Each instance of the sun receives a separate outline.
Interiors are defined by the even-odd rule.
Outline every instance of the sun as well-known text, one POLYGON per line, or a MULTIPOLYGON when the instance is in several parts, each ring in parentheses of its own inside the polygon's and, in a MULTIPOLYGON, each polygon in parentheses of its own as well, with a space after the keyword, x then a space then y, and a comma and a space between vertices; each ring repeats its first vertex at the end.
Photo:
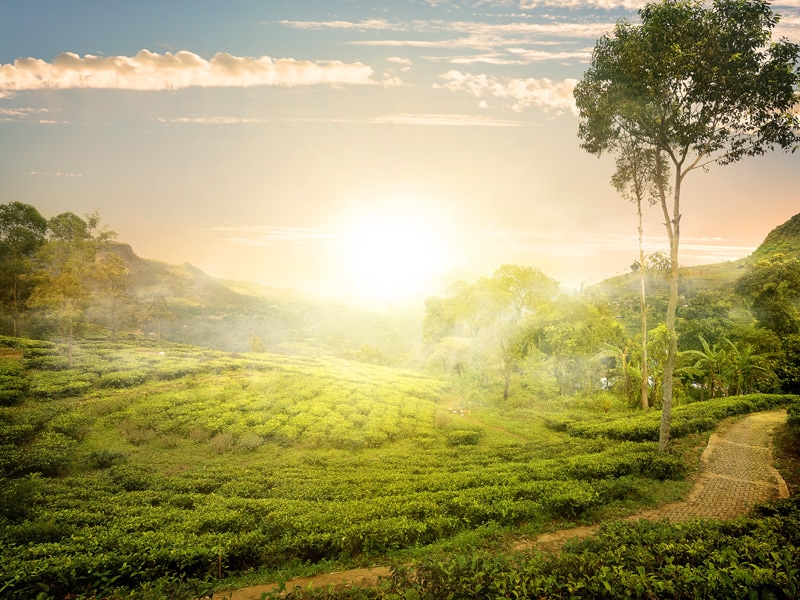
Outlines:
POLYGON ((342 265, 349 287, 348 293, 362 301, 388 303, 403 302, 431 291, 436 279, 446 271, 452 258, 448 246, 446 229, 431 220, 417 215, 373 214, 359 216, 346 227, 342 237, 342 265))

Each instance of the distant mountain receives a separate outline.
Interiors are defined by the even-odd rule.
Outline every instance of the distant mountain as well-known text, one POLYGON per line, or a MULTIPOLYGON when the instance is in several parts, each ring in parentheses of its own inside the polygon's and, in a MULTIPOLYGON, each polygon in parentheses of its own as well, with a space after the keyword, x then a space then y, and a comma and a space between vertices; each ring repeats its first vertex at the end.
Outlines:
POLYGON ((760 260, 781 252, 788 257, 796 258, 800 258, 800 214, 797 214, 787 221, 774 229, 769 233, 763 242, 750 257, 751 260, 760 260))
POLYGON ((116 254, 122 258, 130 272, 128 292, 141 301, 146 301, 160 295, 171 308, 199 308, 225 310, 239 308, 252 304, 253 296, 240 293, 231 289, 219 281, 188 263, 181 265, 172 265, 164 262, 140 258, 127 243, 110 242, 105 245, 105 251, 116 254))
MULTIPOLYGON (((145 308, 158 299, 164 300, 167 315, 159 322, 161 335, 170 341, 230 351, 248 351, 261 344, 268 351, 299 355, 331 355, 360 360, 398 365, 406 361, 421 337, 422 307, 418 311, 389 314, 378 314, 303 296, 300 292, 248 283, 214 278, 191 264, 175 265, 160 261, 140 258, 126 243, 108 242, 103 250, 121 256, 130 273, 126 292, 145 308)), ((155 336, 156 326, 152 319, 144 321, 143 332, 155 336)))

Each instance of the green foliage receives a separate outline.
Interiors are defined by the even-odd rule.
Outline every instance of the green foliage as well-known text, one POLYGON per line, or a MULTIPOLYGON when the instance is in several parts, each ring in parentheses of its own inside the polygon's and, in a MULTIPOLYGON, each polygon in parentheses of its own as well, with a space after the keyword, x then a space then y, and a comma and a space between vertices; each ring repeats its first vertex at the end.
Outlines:
MULTIPOLYGON (((730 397, 711 401, 694 403, 674 408, 672 414, 672 435, 677 438, 693 433, 711 430, 725 417, 772 409, 789 404, 795 400, 795 396, 784 395, 752 394, 745 396, 730 397)), ((624 418, 612 419, 604 422, 596 419, 551 419, 548 424, 554 429, 564 431, 579 437, 605 437, 611 439, 637 441, 658 441, 660 415, 656 412, 647 412, 624 418)))
MULTIPOLYGON (((587 408, 562 422, 560 435, 543 427, 537 411, 438 418, 444 383, 410 373, 335 359, 300 358, 263 354, 238 357, 193 348, 166 346, 162 356, 153 349, 97 342, 76 347, 73 369, 50 372, 31 367, 42 355, 25 359, 27 367, 16 375, 30 381, 44 381, 46 375, 71 375, 93 386, 80 397, 27 396, 21 404, 0 410, 0 467, 7 476, 0 483, 0 494, 16 503, 5 511, 8 526, 0 531, 0 587, 5 598, 28 598, 44 589, 55 598, 79 591, 100 596, 124 588, 128 593, 173 577, 188 582, 260 568, 283 568, 289 563, 367 557, 434 542, 480 526, 507 527, 526 522, 591 519, 609 506, 633 507, 648 502, 648 489, 661 480, 682 479, 684 468, 677 456, 658 453, 655 443, 611 440, 614 422, 633 423, 618 407, 600 417, 587 408), (100 387, 99 381, 105 374, 131 371, 145 374, 141 383, 130 387, 100 387), (186 370, 183 377, 165 379, 157 374, 164 363, 186 370), (572 436, 592 424, 604 430, 591 440, 572 436)), ((687 418, 695 429, 709 427, 721 415, 714 411, 687 418)), ((780 405, 773 397, 743 397, 750 409, 780 405)))
POLYGON ((89 456, 88 455, 89 464, 96 469, 107 469, 116 464, 123 462, 127 459, 127 455, 123 451, 104 449, 90 451, 89 456))
POLYGON ((800 546, 800 504, 795 497, 764 508, 753 517, 725 523, 704 521, 681 524, 655 523, 644 521, 615 523, 603 526, 599 535, 569 545, 558 555, 511 556, 484 552, 458 553, 445 559, 432 558, 395 568, 391 579, 381 586, 367 590, 296 590, 287 597, 297 599, 403 599, 466 598, 486 599, 503 598, 606 598, 611 599, 646 598, 796 598, 800 592, 796 554, 800 546))
POLYGON ((77 444, 75 440, 61 433, 55 432, 48 432, 36 438, 32 444, 26 448, 22 456, 22 460, 18 471, 25 473, 41 473, 47 476, 55 476, 64 472, 73 459, 77 444))
POLYGON ((96 376, 93 374, 71 369, 57 372, 49 371, 43 371, 33 374, 29 378, 29 393, 35 397, 53 399, 82 395, 91 388, 96 376))
POLYGON ((737 282, 737 291, 750 300, 752 312, 761 326, 771 330, 780 335, 795 334, 800 332, 800 259, 787 257, 781 254, 777 254, 750 264, 745 273, 737 282))
POLYGON ((23 398, 28 388, 27 382, 23 379, 14 375, 0 375, 0 406, 11 406, 20 402, 23 398))
POLYGON ((788 425, 798 439, 800 439, 800 400, 795 400, 795 401, 787 405, 787 421, 788 425))

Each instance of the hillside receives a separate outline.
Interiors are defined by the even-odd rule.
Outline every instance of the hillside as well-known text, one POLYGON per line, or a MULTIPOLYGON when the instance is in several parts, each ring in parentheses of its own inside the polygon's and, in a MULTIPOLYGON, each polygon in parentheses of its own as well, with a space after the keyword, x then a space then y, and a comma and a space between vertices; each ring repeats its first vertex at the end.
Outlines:
POLYGON ((800 212, 784 223, 775 228, 769 233, 763 242, 750 257, 753 260, 760 260, 777 253, 781 253, 789 257, 800 258, 800 212))
MULTIPOLYGON (((771 231, 755 251, 749 256, 738 260, 702 265, 682 267, 680 271, 680 294, 691 294, 704 290, 713 289, 718 291, 731 290, 747 265, 755 261, 780 253, 793 257, 800 257, 800 213, 771 231)), ((615 276, 598 283, 594 287, 608 296, 626 304, 631 298, 638 298, 639 290, 639 273, 631 272, 621 275, 615 276)), ((667 280, 654 275, 648 277, 648 288, 653 295, 667 294, 668 289, 667 280)))
MULTIPOLYGON (((186 343, 228 351, 247 351, 252 349, 253 338, 257 338, 266 350, 297 355, 333 355, 359 359, 367 346, 378 351, 366 351, 370 362, 398 364, 411 350, 419 338, 421 313, 380 314, 359 310, 336 303, 307 298, 291 291, 249 283, 217 279, 188 263, 177 265, 139 257, 129 244, 113 242, 106 245, 106 251, 119 255, 130 272, 126 293, 145 309, 157 299, 163 300, 165 307, 164 316, 159 324, 162 337, 171 342, 186 343)), ((143 324, 144 333, 154 336, 157 324, 151 319, 143 324)))

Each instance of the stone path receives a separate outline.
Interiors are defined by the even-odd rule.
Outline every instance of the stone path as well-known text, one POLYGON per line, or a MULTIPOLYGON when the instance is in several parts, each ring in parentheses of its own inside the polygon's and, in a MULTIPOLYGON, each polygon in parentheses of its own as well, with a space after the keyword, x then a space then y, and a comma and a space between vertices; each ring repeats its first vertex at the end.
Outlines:
MULTIPOLYGON (((731 519, 743 514, 755 504, 779 497, 786 498, 789 494, 786 484, 773 465, 772 440, 775 428, 786 421, 785 409, 748 415, 721 434, 713 433, 701 458, 701 468, 692 490, 685 501, 638 513, 626 520, 640 519, 682 521, 698 518, 731 519)), ((318 587, 345 585, 367 586, 376 584, 379 578, 390 576, 388 567, 377 567, 370 569, 358 569, 287 581, 286 590, 312 585, 318 587)), ((519 551, 532 548, 556 553, 567 539, 581 539, 598 532, 599 524, 543 534, 532 540, 523 540, 514 545, 513 549, 519 551)), ((232 600, 259 600, 264 592, 274 591, 278 585, 272 584, 233 591, 215 592, 214 597, 232 600)))
MULTIPOLYGON (((777 410, 749 415, 736 423, 723 434, 712 433, 707 447, 701 456, 701 469, 696 478, 693 488, 685 501, 665 505, 656 509, 644 511, 627 518, 633 520, 643 519, 656 521, 666 519, 676 522, 699 518, 720 519, 731 519, 743 514, 755 504, 777 498, 788 498, 789 492, 785 482, 773 465, 772 438, 776 427, 786 421, 786 410, 777 410)), ((567 539, 582 539, 597 532, 600 525, 596 525, 543 534, 531 541, 518 543, 514 548, 520 550, 533 547, 544 551, 558 551, 567 539)))

